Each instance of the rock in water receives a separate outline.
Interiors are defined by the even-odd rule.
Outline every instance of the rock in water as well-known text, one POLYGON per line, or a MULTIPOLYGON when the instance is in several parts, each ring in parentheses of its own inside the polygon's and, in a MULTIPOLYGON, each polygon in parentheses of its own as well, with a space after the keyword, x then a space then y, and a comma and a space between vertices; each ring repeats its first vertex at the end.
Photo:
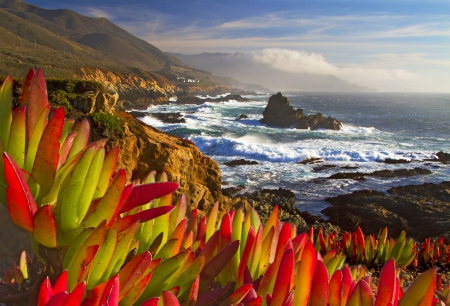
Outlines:
POLYGON ((320 113, 313 115, 305 116, 304 112, 301 108, 296 110, 291 106, 287 97, 278 92, 277 94, 271 96, 267 105, 263 113, 263 117, 259 122, 272 126, 285 127, 283 128, 293 127, 299 129, 307 129, 314 130, 319 128, 335 130, 340 130, 343 126, 342 122, 331 117, 327 118, 320 113))
POLYGON ((289 99, 283 95, 279 92, 276 94, 271 96, 267 105, 263 113, 263 117, 260 121, 261 123, 269 125, 269 126, 290 127, 297 123, 297 120, 304 117, 303 110, 299 109, 295 110, 293 108, 289 103, 289 99))

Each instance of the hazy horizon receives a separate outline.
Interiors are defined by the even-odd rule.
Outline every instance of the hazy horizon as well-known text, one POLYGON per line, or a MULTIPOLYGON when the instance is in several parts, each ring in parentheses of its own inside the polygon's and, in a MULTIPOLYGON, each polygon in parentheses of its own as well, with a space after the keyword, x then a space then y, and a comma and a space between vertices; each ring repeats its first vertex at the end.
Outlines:
POLYGON ((175 0, 146 2, 142 0, 117 1, 81 0, 76 3, 69 1, 32 0, 26 2, 49 9, 66 8, 91 17, 105 17, 136 36, 149 42, 163 51, 184 54, 199 54, 203 52, 243 53, 259 64, 290 74, 311 73, 322 75, 333 75, 350 83, 389 92, 450 92, 450 3, 446 1, 377 1, 297 1, 291 0, 271 1, 267 0, 255 1, 181 1, 175 0))

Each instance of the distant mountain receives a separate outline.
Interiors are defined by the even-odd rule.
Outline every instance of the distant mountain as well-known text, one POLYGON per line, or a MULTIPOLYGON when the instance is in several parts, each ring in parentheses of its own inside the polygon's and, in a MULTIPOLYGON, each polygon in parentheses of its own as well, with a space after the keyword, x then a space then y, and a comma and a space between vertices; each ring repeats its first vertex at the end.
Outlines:
POLYGON ((229 92, 228 87, 222 79, 216 79, 210 72, 192 68, 178 59, 162 51, 153 45, 134 36, 105 18, 91 18, 66 9, 48 10, 17 0, 0 0, 0 75, 25 76, 30 67, 42 67, 47 77, 60 78, 83 78, 104 82, 106 87, 117 90, 122 98, 128 95, 128 100, 139 99, 143 103, 163 102, 176 92, 198 93, 207 92, 229 92), (196 79, 196 83, 182 82, 186 79, 196 79), (139 89, 139 82, 148 86, 139 89), (123 82, 131 82, 122 87, 123 82), (141 91, 135 96, 136 90, 141 91))
POLYGON ((293 73, 279 70, 254 60, 251 54, 239 53, 230 54, 224 53, 204 53, 192 55, 187 55, 176 53, 168 53, 191 66, 201 69, 211 71, 214 75, 223 76, 227 76, 247 84, 259 84, 264 87, 274 90, 299 90, 322 91, 366 91, 369 89, 349 83, 332 75, 309 74, 301 73, 293 73))

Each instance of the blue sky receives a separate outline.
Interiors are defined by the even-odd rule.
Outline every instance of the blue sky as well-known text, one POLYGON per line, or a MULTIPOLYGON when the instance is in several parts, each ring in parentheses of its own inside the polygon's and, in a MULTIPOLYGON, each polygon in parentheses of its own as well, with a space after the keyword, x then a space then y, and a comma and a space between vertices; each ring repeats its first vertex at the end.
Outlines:
POLYGON ((385 91, 411 91, 450 92, 450 1, 413 1, 399 0, 364 1, 358 0, 334 1, 270 0, 191 1, 165 0, 156 1, 120 0, 100 1, 96 0, 60 1, 33 0, 27 2, 46 8, 68 8, 85 15, 96 17, 106 17, 131 33, 148 41, 163 51, 193 54, 204 52, 220 52, 227 53, 242 52, 251 54, 256 60, 281 70, 333 74, 352 83, 378 88, 385 91))

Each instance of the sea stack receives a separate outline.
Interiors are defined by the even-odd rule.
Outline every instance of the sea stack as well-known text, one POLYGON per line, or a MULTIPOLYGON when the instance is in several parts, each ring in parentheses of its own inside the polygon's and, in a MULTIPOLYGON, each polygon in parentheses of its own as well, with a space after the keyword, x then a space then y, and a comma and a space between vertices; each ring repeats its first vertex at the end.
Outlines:
POLYGON ((274 126, 286 128, 292 127, 298 129, 308 129, 313 130, 321 128, 323 129, 340 130, 344 126, 342 122, 331 117, 327 118, 320 113, 313 115, 305 116, 304 111, 300 109, 295 110, 290 104, 289 99, 281 93, 279 92, 271 96, 267 105, 263 113, 263 117, 260 122, 269 126, 274 126))

